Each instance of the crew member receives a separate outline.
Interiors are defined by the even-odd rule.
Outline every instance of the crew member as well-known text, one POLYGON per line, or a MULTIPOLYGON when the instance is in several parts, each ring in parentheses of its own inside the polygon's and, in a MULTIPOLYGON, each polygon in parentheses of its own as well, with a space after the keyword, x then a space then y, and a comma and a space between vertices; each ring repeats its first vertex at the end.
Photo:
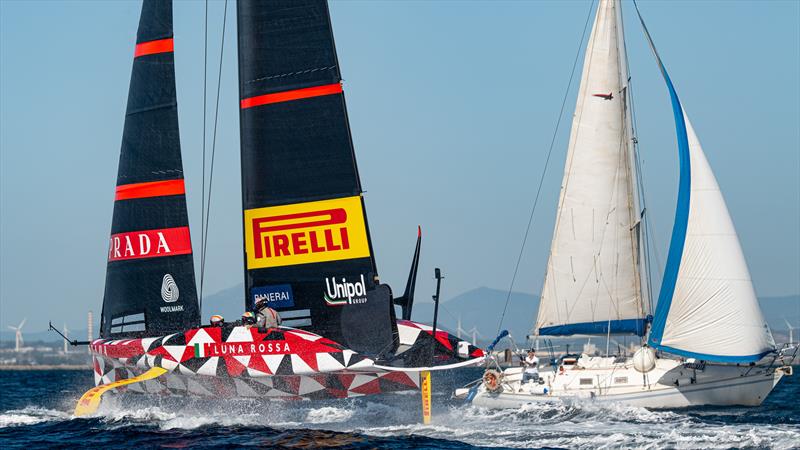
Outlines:
POLYGON ((539 366, 539 358, 535 354, 535 349, 530 349, 527 356, 524 360, 524 364, 525 368, 522 381, 523 384, 529 381, 529 380, 538 381, 539 377, 538 364, 539 366))
POLYGON ((256 303, 255 308, 258 327, 269 328, 276 328, 280 326, 282 321, 278 312, 268 306, 268 301, 265 299, 256 303))
POLYGON ((246 328, 250 328, 256 325, 256 318, 255 316, 252 312, 248 311, 242 314, 242 325, 246 327, 246 328))
POLYGON ((224 317, 220 315, 211 315, 210 321, 210 325, 213 327, 222 327, 224 324, 224 317))

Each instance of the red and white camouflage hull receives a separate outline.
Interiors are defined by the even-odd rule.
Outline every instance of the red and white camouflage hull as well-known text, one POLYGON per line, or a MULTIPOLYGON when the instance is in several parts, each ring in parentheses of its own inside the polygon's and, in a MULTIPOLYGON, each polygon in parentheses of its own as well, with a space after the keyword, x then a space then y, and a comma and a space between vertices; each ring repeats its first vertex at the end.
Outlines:
MULTIPOLYGON (((155 379, 118 388, 135 392, 164 393, 187 395, 236 397, 263 397, 273 399, 319 399, 342 398, 419 389, 419 371, 395 371, 375 366, 375 361, 326 338, 303 330, 288 328, 248 328, 239 326, 226 328, 210 327, 198 328, 162 337, 121 340, 96 340, 91 345, 96 385, 102 385, 136 376, 154 367, 164 368, 168 373, 155 379)), ((408 321, 397 321, 401 348, 412 348, 419 340, 433 340, 431 327, 408 321)), ((437 331, 435 339, 440 361, 449 351, 453 359, 460 340, 445 332, 437 331)), ((481 361, 484 352, 470 345, 468 360, 481 361)))

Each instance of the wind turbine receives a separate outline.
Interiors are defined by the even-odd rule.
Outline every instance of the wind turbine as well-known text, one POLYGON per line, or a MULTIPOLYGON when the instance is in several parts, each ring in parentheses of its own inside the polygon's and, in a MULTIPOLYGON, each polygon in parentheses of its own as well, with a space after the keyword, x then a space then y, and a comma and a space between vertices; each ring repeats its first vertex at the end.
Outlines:
POLYGON ((793 344, 793 332, 794 328, 787 319, 784 318, 784 320, 788 328, 789 332, 789 345, 792 346, 793 344))
POLYGON ((463 333, 467 334, 468 332, 462 328, 461 315, 459 315, 457 323, 457 327, 456 331, 458 340, 459 339, 461 339, 463 333))
POLYGON ((479 336, 483 337, 478 331, 476 327, 473 326, 471 330, 467 333, 471 333, 472 337, 472 345, 477 347, 477 336, 479 336))
POLYGON ((24 318, 17 327, 8 326, 10 329, 15 330, 15 351, 19 353, 24 342, 22 334, 22 329, 26 321, 26 318, 24 318))

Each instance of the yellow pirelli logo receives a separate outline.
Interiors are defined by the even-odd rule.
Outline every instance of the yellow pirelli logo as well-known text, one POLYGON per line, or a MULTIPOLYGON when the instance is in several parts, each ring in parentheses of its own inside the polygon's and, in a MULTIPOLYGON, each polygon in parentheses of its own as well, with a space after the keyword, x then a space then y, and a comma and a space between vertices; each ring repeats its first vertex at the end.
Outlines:
POLYGON ((253 269, 351 259, 370 256, 361 200, 359 196, 345 198, 245 210, 245 234, 247 257, 247 269, 253 269))

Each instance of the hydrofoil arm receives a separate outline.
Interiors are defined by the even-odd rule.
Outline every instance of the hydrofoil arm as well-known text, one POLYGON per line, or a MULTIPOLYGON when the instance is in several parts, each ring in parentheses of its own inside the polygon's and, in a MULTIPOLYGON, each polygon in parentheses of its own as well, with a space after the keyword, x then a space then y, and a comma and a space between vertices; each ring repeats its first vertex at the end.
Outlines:
POLYGON ((102 395, 108 391, 126 385, 157 378, 168 371, 160 367, 153 367, 146 372, 135 377, 117 381, 107 384, 96 386, 85 393, 79 400, 76 406, 74 415, 78 417, 94 413, 98 408, 100 404, 102 395))

